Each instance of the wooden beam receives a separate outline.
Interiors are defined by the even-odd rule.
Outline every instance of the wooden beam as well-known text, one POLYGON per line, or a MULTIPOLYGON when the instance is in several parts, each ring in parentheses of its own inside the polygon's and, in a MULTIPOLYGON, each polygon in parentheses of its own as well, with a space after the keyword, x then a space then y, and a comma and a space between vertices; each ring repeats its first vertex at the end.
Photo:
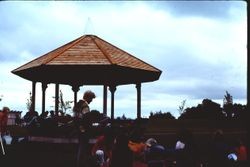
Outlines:
POLYGON ((109 89, 111 93, 111 120, 115 119, 114 118, 114 94, 116 90, 116 86, 110 86, 109 89))
POLYGON ((137 94, 137 119, 140 119, 141 117, 141 83, 137 83, 139 84, 136 84, 137 94))
POLYGON ((58 113, 59 109, 59 84, 55 84, 55 113, 58 113))
POLYGON ((107 87, 105 84, 103 87, 103 114, 106 115, 107 115, 107 87))
POLYGON ((32 98, 31 111, 35 111, 35 104, 36 90, 36 83, 34 80, 32 83, 32 98))
POLYGON ((78 100, 77 98, 77 94, 79 90, 79 87, 81 87, 77 85, 74 85, 73 84, 72 89, 74 93, 74 106, 75 106, 78 100))
POLYGON ((47 83, 42 83, 42 112, 45 112, 45 107, 46 95, 47 83))

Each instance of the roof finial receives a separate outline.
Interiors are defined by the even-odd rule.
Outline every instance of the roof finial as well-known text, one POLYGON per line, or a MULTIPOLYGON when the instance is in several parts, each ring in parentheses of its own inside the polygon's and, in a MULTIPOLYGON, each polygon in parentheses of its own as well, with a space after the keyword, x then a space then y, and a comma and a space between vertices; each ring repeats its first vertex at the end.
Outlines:
POLYGON ((88 35, 89 34, 95 34, 93 25, 90 17, 89 16, 85 25, 85 27, 84 34, 88 35))

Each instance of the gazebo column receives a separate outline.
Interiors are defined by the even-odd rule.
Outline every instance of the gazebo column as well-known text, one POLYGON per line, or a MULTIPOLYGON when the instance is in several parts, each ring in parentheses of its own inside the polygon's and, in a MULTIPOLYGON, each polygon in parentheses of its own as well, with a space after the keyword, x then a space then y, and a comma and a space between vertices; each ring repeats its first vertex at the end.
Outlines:
POLYGON ((58 113, 59 109, 59 84, 55 84, 55 113, 58 113))
POLYGON ((74 93, 74 107, 76 105, 77 101, 77 94, 79 90, 79 86, 75 85, 74 86, 73 84, 72 89, 74 93))
POLYGON ((32 98, 31 111, 35 111, 35 104, 36 90, 36 83, 34 80, 32 83, 32 98))
POLYGON ((105 84, 103 87, 103 114, 107 115, 107 87, 105 84))
POLYGON ((46 95, 47 84, 48 83, 42 83, 42 112, 45 112, 45 100, 46 96, 45 93, 46 95))
POLYGON ((114 118, 114 94, 116 90, 116 86, 110 86, 109 89, 111 93, 111 120, 115 119, 114 118))
POLYGON ((141 83, 137 83, 139 84, 136 84, 137 94, 137 119, 140 119, 141 117, 141 83))

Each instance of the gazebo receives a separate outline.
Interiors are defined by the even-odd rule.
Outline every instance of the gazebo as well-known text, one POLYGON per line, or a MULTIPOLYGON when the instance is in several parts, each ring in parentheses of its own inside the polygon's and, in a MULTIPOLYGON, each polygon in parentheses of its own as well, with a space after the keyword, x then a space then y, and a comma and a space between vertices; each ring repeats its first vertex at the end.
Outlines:
POLYGON ((103 85, 103 113, 107 115, 107 88, 109 88, 111 95, 111 119, 114 119, 114 97, 117 85, 135 84, 137 91, 137 118, 141 118, 141 84, 144 82, 151 82, 159 79, 162 71, 122 50, 106 41, 94 35, 84 35, 58 48, 21 66, 11 72, 25 79, 32 81, 32 110, 35 111, 36 83, 39 82, 42 84, 42 111, 45 111, 45 99, 47 84, 55 84, 55 111, 58 111, 59 93, 59 84, 71 85, 74 95, 74 105, 77 101, 77 93, 82 85, 103 85))

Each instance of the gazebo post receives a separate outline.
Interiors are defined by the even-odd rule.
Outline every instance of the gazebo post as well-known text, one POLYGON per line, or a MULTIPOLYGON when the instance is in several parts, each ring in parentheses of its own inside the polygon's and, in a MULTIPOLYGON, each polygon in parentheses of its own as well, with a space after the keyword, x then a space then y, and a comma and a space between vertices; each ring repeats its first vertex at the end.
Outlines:
POLYGON ((103 114, 107 115, 107 87, 105 84, 103 87, 103 114))
POLYGON ((116 90, 116 86, 110 86, 109 89, 111 93, 111 120, 115 119, 114 118, 114 94, 116 90))
POLYGON ((45 112, 45 99, 46 97, 45 96, 47 87, 47 83, 42 83, 42 112, 45 112))
POLYGON ((141 117, 141 83, 137 83, 139 84, 136 84, 137 94, 137 119, 140 119, 141 117))
POLYGON ((59 107, 59 85, 57 82, 55 85, 55 113, 58 113, 59 107))
POLYGON ((36 82, 34 81, 32 81, 32 98, 31 111, 35 111, 35 104, 36 90, 36 82))
POLYGON ((77 101, 77 93, 79 90, 79 86, 78 85, 74 85, 73 84, 72 89, 74 93, 74 107, 76 105, 77 101))

